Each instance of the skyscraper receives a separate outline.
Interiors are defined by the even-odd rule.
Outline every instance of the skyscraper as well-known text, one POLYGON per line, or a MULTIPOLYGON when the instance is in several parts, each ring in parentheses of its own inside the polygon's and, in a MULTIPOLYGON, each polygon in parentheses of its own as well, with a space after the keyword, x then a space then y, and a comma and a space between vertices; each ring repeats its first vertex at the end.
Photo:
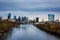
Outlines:
POLYGON ((48 14, 48 21, 54 21, 54 14, 48 14))
POLYGON ((39 22, 39 18, 37 16, 36 21, 37 22, 39 22))
POLYGON ((22 21, 24 21, 24 17, 22 17, 22 21))
POLYGON ((21 21, 21 17, 19 15, 18 19, 19 23, 21 21))
POLYGON ((8 18, 9 19, 11 19, 11 13, 9 13, 8 18))
POLYGON ((14 20, 16 20, 16 16, 14 16, 14 20))

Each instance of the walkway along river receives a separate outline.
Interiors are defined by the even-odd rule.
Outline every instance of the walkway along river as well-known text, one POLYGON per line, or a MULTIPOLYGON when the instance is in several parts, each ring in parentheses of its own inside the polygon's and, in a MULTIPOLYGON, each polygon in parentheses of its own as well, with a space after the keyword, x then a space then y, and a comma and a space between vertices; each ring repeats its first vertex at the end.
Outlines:
POLYGON ((9 32, 8 31, 7 35, 4 36, 0 39, 3 40, 60 40, 60 38, 50 34, 44 31, 37 28, 31 24, 22 24, 14 28, 9 32))

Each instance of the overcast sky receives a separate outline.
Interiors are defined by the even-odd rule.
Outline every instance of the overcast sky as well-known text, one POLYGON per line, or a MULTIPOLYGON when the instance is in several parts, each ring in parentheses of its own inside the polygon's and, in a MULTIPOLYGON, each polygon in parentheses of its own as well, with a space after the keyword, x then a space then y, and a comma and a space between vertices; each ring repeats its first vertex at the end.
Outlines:
POLYGON ((21 11, 19 10, 26 11, 58 11, 59 13, 60 9, 60 0, 0 0, 0 11, 13 11, 11 10, 16 11, 21 11))
POLYGON ((8 12, 12 12, 14 16, 16 14, 16 15, 20 15, 20 16, 23 15, 23 16, 26 16, 26 15, 28 16, 28 15, 34 15, 34 16, 44 16, 45 15, 44 19, 46 17, 47 18, 47 14, 52 13, 52 14, 58 15, 56 17, 58 18, 60 14, 60 0, 0 0, 0 13, 3 13, 3 14, 1 14, 2 16, 6 16, 8 12), (4 14, 4 13, 6 13, 4 14), (16 13, 14 14, 14 13, 16 13), (14 11, 15 11, 15 12, 14 11), (58 17, 57 17, 58 16, 58 17))

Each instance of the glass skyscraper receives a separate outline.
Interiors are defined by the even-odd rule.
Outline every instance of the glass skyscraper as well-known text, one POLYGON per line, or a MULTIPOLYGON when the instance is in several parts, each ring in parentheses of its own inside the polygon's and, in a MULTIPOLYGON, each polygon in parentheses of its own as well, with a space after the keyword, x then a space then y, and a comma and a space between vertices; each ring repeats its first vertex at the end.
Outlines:
POLYGON ((48 14, 48 21, 54 21, 54 14, 48 14))

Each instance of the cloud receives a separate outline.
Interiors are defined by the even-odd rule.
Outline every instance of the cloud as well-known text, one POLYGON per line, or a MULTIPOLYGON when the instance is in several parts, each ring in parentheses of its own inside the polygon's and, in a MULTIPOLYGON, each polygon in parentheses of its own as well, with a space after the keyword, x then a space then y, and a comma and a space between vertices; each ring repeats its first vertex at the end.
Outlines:
POLYGON ((59 2, 60 0, 0 0, 0 1, 11 2, 59 2))
POLYGON ((0 11, 55 11, 59 12, 60 10, 60 0, 0 0, 0 11))
POLYGON ((30 2, 35 3, 33 2, 38 3, 42 3, 46 2, 52 4, 50 3, 59 4, 60 2, 60 0, 0 0, 0 2, 9 3, 14 3, 12 2, 17 3, 32 3, 30 2))

